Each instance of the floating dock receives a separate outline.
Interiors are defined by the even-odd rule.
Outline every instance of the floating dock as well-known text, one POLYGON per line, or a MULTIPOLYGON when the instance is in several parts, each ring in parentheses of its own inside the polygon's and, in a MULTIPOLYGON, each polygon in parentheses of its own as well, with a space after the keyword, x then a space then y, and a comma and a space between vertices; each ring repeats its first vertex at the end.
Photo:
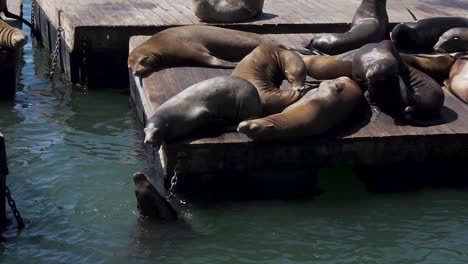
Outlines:
MULTIPOLYGON (((15 94, 19 83, 19 79, 22 62, 21 57, 22 49, 13 51, 11 50, 0 50, 0 100, 4 100, 12 98, 15 94)), ((22 0, 8 0, 7 3, 10 12, 22 16, 22 0)), ((2 17, 6 22, 12 26, 17 28, 22 29, 22 23, 16 20, 11 19, 2 17)))
POLYGON ((0 228, 4 227, 6 223, 7 219, 6 218, 6 205, 5 188, 6 176, 9 173, 7 165, 7 160, 5 148, 5 143, 4 138, 2 133, 0 131, 0 178, 1 176, 0 183, 0 228))
MULTIPOLYGON (((57 38, 57 28, 63 28, 63 40, 61 41, 60 64, 66 75, 73 83, 86 84, 90 87, 128 87, 127 69, 128 43, 131 36, 138 35, 151 35, 169 27, 184 25, 201 24, 193 13, 191 0, 35 0, 35 23, 40 29, 45 43, 50 49, 54 49, 57 38)), ((266 0, 262 16, 246 23, 228 24, 216 24, 224 27, 262 33, 298 33, 341 32, 346 31, 361 0, 266 0)), ((467 5, 456 0, 439 1, 435 0, 390 0, 386 6, 392 24, 413 20, 405 8, 410 8, 418 18, 438 16, 466 16, 467 5)))

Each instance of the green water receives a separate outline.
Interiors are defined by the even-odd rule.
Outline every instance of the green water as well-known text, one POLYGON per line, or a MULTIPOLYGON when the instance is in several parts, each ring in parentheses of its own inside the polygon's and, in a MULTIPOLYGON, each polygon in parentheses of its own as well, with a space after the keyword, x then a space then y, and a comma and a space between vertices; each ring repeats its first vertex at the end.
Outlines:
MULTIPOLYGON (((52 90, 47 79, 47 51, 29 44, 25 48, 21 82, 22 86, 13 102, 0 102, 0 129, 6 137, 10 171, 8 178, 9 185, 27 225, 26 229, 19 231, 11 224, 1 239, 1 263, 267 263, 428 263, 468 263, 468 191, 453 189, 429 189, 390 195, 368 193, 363 185, 345 168, 322 173, 320 180, 325 191, 322 195, 313 199, 297 200, 201 202, 178 206, 186 222, 171 224, 141 222, 137 219, 131 176, 135 171, 150 167, 143 147, 141 129, 128 103, 128 92, 113 89, 94 91, 85 94, 60 83, 52 90)), ((29 14, 29 2, 26 2, 25 14, 29 14)))

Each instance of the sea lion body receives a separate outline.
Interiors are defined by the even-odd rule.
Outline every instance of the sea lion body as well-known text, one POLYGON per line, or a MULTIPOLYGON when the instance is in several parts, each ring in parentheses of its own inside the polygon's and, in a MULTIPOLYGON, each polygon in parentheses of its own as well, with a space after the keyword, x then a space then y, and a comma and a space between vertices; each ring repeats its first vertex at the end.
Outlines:
POLYGON ((158 108, 154 114, 148 121, 145 130, 145 144, 152 144, 155 149, 159 149, 162 143, 188 136, 202 128, 205 128, 211 124, 218 122, 232 123, 257 117, 261 115, 261 104, 260 97, 255 87, 249 82, 239 77, 227 76, 223 76, 206 80, 193 85, 187 88, 167 101, 158 108))
POLYGON ((137 201, 137 207, 141 216, 148 217, 152 219, 156 219, 170 221, 174 221, 178 219, 178 216, 176 211, 170 204, 155 188, 150 182, 145 174, 138 172, 133 175, 133 177, 135 188, 135 194, 137 201))
POLYGON ((430 18, 399 24, 392 30, 391 38, 397 47, 405 51, 428 52, 433 51, 433 47, 438 41, 442 34, 453 28, 468 27, 468 19, 460 17, 437 17, 433 18, 430 18))
POLYGON ((297 102, 290 106, 280 113, 261 118, 243 122, 239 124, 238 131, 244 133, 252 139, 265 141, 272 140, 282 140, 293 139, 322 134, 344 121, 353 111, 362 99, 362 92, 358 85, 348 77, 341 77, 335 80, 331 80, 322 82, 319 87, 308 92, 297 102))
POLYGON ((222 23, 237 22, 241 22, 253 18, 261 13, 264 4, 264 0, 192 0, 194 13, 199 18, 203 21, 210 22, 218 22, 222 23))
POLYGON ((27 41, 27 37, 26 33, 19 29, 13 27, 4 21, 0 19, 0 48, 2 48, 15 49, 20 48, 25 45, 27 41))
POLYGON ((300 56, 293 52, 280 47, 269 45, 260 45, 242 60, 233 71, 232 75, 246 79, 256 87, 260 96, 262 103, 263 114, 271 114, 280 112, 287 107, 297 101, 303 96, 307 71, 304 62, 300 56), (292 85, 292 89, 279 89, 284 79, 289 81, 292 85))
POLYGON ((237 62, 241 60, 254 49, 258 46, 264 43, 272 43, 258 34, 221 28, 210 26, 194 25, 192 26, 184 26, 166 29, 154 35, 148 40, 133 50, 130 54, 128 60, 128 66, 136 76, 145 77, 157 69, 165 67, 186 66, 200 66, 222 68, 234 68, 237 62))
POLYGON ((455 61, 455 59, 449 54, 436 54, 432 55, 424 54, 411 54, 399 53, 400 57, 402 58, 405 63, 421 71, 429 76, 441 84, 449 77, 450 70, 455 61))
POLYGON ((381 41, 388 38, 388 16, 386 10, 386 0, 362 0, 362 1, 354 16, 350 30, 344 33, 318 34, 311 40, 308 47, 312 49, 315 49, 330 55, 334 55, 355 49, 357 49, 368 43, 380 42, 381 41))
POLYGON ((437 51, 444 51, 450 53, 459 52, 463 52, 468 51, 468 27, 463 28, 453 28, 449 30, 442 34, 437 43, 435 44, 433 49, 437 51))
POLYGON ((423 119, 432 117, 439 113, 442 108, 444 100, 444 95, 442 89, 439 84, 430 77, 413 67, 406 64, 401 58, 397 52, 392 42, 387 40, 379 43, 369 44, 361 48, 355 55, 353 59, 353 79, 360 84, 362 88, 367 89, 368 94, 371 102, 382 109, 398 116, 402 116, 409 120, 414 119, 423 119))
POLYGON ((465 56, 458 59, 454 64, 450 72, 450 77, 447 82, 447 86, 449 90, 464 102, 468 104, 468 56, 465 56))
POLYGON ((320 80, 329 80, 338 78, 343 76, 350 77, 352 76, 352 61, 347 61, 341 60, 336 56, 331 56, 314 55, 310 56, 307 56, 303 58, 305 64, 307 69, 307 75, 315 79, 320 80))

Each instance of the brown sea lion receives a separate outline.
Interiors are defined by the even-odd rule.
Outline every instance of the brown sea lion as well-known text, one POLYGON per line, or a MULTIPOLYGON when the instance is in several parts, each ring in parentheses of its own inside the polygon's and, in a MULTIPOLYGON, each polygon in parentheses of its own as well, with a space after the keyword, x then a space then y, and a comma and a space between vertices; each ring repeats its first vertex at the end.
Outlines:
POLYGON ((305 64, 307 69, 307 75, 315 79, 320 80, 329 80, 338 78, 343 76, 350 77, 352 76, 352 61, 341 60, 338 56, 331 56, 313 55, 311 56, 307 56, 303 58, 305 64))
POLYGON ((450 77, 447 81, 446 84, 449 90, 464 102, 468 104, 468 55, 462 57, 457 59, 452 68, 450 72, 450 77))
POLYGON ((280 113, 257 119, 241 122, 238 127, 238 131, 255 140, 285 140, 317 135, 322 134, 344 121, 351 114, 362 99, 362 92, 358 85, 348 77, 341 77, 337 79, 325 81, 320 84, 319 88, 309 91, 297 102, 288 107, 280 113))
POLYGON ((138 172, 133 175, 133 177, 135 188, 135 194, 137 202, 137 207, 141 216, 148 217, 154 219, 164 220, 169 221, 174 221, 178 219, 178 216, 176 211, 171 205, 155 188, 150 182, 147 176, 144 173, 138 172))
POLYGON ((264 0, 192 0, 194 13, 199 18, 203 21, 210 22, 218 22, 222 23, 237 22, 241 22, 252 18, 260 14, 262 11, 264 3, 264 0))
POLYGON ((430 77, 418 70, 406 64, 401 58, 397 52, 392 42, 387 40, 379 43, 368 44, 363 47, 354 55, 353 62, 353 78, 362 88, 367 89, 368 96, 371 102, 381 108, 381 109, 397 116, 401 116, 409 120, 431 118, 438 114, 443 106, 444 98, 444 94, 440 85, 430 77))
POLYGON ((164 30, 154 35, 148 40, 133 50, 130 54, 128 60, 128 67, 132 70, 134 75, 138 76, 145 77, 159 68, 181 66, 201 66, 223 68, 234 68, 237 62, 241 60, 254 49, 261 44, 273 42, 257 34, 209 26, 195 25, 177 27, 164 30))
POLYGON ((13 27, 4 21, 0 19, 0 48, 6 48, 13 49, 20 48, 25 45, 27 41, 27 37, 26 33, 19 29, 13 27))
POLYGON ((226 123, 235 123, 252 118, 255 118, 261 115, 261 102, 260 97, 255 87, 248 81, 238 77, 230 76, 223 76, 206 80, 193 85, 187 88, 167 101, 158 108, 154 114, 148 121, 145 130, 145 143, 153 145, 156 150, 160 148, 161 144, 176 139, 188 136, 201 129, 209 127, 211 124, 219 122, 226 123))
POLYGON ((242 60, 234 70, 232 75, 246 79, 256 87, 260 96, 262 104, 263 114, 272 114, 281 112, 285 108, 297 101, 305 94, 305 83, 307 72, 304 62, 298 54, 280 47, 269 45, 260 45, 242 60), (284 79, 292 84, 292 89, 279 89, 284 79))
POLYGON ((455 60, 450 54, 432 54, 434 55, 426 54, 413 54, 399 53, 400 57, 402 58, 405 63, 421 71, 429 76, 441 84, 449 77, 449 73, 452 66, 455 60))
POLYGON ((428 52, 433 51, 433 47, 438 41, 442 34, 453 28, 468 27, 468 19, 461 17, 436 17, 434 18, 430 18, 399 24, 392 29, 391 38, 399 49, 407 51, 424 52, 428 52))
POLYGON ((447 31, 441 36, 436 44, 435 44, 433 49, 437 51, 441 51, 451 53, 468 51, 468 27, 463 28, 453 28, 447 31))
POLYGON ((307 47, 311 49, 315 49, 330 55, 334 55, 355 49, 357 49, 368 43, 380 42, 381 41, 388 38, 388 17, 386 9, 386 0, 363 0, 355 13, 350 30, 344 33, 336 33, 318 34, 314 36, 307 47))
POLYGON ((7 0, 0 0, 0 13, 2 13, 8 18, 12 18, 20 21, 25 24, 32 29, 33 27, 31 23, 27 21, 23 18, 18 15, 10 13, 7 6, 7 0))

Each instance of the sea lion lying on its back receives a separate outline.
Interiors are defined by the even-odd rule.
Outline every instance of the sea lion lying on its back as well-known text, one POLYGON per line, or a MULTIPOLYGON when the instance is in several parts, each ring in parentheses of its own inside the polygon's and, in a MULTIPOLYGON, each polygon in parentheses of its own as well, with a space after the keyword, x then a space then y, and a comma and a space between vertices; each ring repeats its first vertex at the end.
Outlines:
POLYGON ((210 22, 219 22, 223 23, 236 22, 241 22, 252 18, 260 14, 262 10, 264 4, 264 0, 192 0, 195 15, 203 21, 210 22))
POLYGON ((19 29, 13 27, 4 21, 0 19, 0 48, 2 48, 15 49, 20 48, 25 45, 27 41, 27 37, 26 33, 19 29))
POLYGON ((207 128, 214 123, 232 123, 237 125, 240 121, 258 117, 261 113, 261 104, 260 97, 255 87, 249 82, 242 78, 230 76, 223 76, 206 80, 193 85, 187 88, 167 101, 158 108, 154 114, 148 121, 145 130, 145 144, 151 144, 155 149, 159 149, 162 143, 189 136, 196 132, 202 128, 207 128))
POLYGON ((202 66, 220 68, 234 68, 237 62, 241 60, 254 49, 258 46, 265 43, 272 43, 272 41, 262 37, 258 34, 210 26, 194 25, 177 27, 164 30, 154 35, 148 40, 133 50, 130 54, 128 60, 128 66, 133 72, 134 76, 146 77, 153 72, 161 68, 167 67, 186 66, 202 66))

